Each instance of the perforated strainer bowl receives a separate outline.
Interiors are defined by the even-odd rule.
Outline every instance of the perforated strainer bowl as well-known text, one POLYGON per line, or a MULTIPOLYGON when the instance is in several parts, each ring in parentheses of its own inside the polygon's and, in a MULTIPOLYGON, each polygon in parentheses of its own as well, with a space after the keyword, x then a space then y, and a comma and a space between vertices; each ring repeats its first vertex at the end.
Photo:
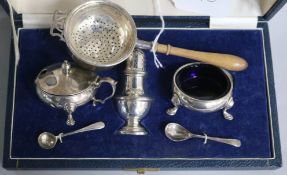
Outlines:
POLYGON ((72 54, 75 61, 84 67, 93 70, 107 68, 111 67, 120 63, 127 59, 132 52, 135 46, 137 36, 136 35, 136 26, 131 16, 122 8, 116 4, 108 1, 90 1, 80 5, 68 13, 57 11, 54 13, 53 24, 50 32, 52 36, 59 36, 67 45, 72 54))

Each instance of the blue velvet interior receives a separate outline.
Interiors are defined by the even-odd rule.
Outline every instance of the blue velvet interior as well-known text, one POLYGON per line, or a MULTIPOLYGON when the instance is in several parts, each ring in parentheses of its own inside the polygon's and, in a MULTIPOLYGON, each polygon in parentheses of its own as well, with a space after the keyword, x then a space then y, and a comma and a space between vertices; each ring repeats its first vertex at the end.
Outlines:
MULTIPOLYGON (((270 131, 269 125, 263 53, 264 53, 262 34, 260 30, 168 30, 160 37, 160 42, 190 49, 214 52, 230 53, 244 57, 249 62, 249 68, 243 72, 232 72, 234 79, 234 95, 235 105, 230 111, 234 116, 234 121, 228 121, 223 118, 222 111, 211 113, 205 113, 193 112, 181 107, 175 117, 166 116, 165 110, 171 106, 170 99, 172 95, 172 77, 176 68, 190 61, 182 58, 158 54, 160 60, 166 68, 156 70, 151 53, 146 52, 147 74, 145 85, 146 94, 153 98, 152 106, 148 115, 142 122, 150 134, 146 136, 129 136, 114 134, 124 123, 115 110, 114 101, 110 100, 105 104, 94 107, 90 104, 79 107, 74 114, 76 124, 73 128, 65 125, 66 115, 62 110, 52 108, 40 101, 36 94, 34 80, 39 71, 47 66, 67 59, 71 61, 66 45, 55 37, 50 36, 48 30, 26 30, 20 30, 20 46, 21 58, 17 70, 16 92, 13 125, 12 150, 12 157, 25 158, 158 158, 264 158, 272 157, 270 131), (164 136, 164 126, 170 122, 178 122, 193 132, 199 134, 206 133, 211 136, 237 138, 242 141, 242 146, 237 148, 211 141, 204 145, 203 140, 195 139, 178 143, 172 142, 164 136), (43 150, 37 144, 37 136, 44 131, 55 133, 66 132, 74 130, 100 120, 106 122, 106 128, 102 130, 84 133, 64 138, 62 143, 57 145, 53 150, 43 150)), ((119 81, 118 95, 120 91, 122 70, 126 65, 122 64, 109 71, 98 73, 104 76, 110 76, 119 81)), ((158 32, 153 30, 138 30, 138 37, 147 40, 152 40, 158 32)), ((102 88, 97 92, 102 95, 108 92, 110 88, 102 88)))

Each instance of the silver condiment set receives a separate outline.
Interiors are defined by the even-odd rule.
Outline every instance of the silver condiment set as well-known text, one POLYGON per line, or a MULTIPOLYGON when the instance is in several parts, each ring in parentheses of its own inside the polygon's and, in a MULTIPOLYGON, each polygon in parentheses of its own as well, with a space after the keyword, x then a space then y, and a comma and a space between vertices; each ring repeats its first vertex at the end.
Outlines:
MULTIPOLYGON (((109 77, 100 78, 96 73, 88 70, 99 70, 108 69, 126 60, 127 64, 124 74, 124 85, 122 94, 116 97, 116 104, 117 110, 120 115, 126 122, 125 126, 118 131, 119 134, 128 135, 145 135, 149 132, 140 124, 141 120, 148 114, 151 106, 151 98, 147 97, 144 92, 145 62, 145 57, 143 52, 136 48, 149 49, 153 46, 151 42, 142 41, 137 39, 136 28, 135 24, 131 16, 124 9, 113 3, 99 0, 97 1, 91 1, 80 5, 68 13, 56 11, 53 18, 53 24, 50 31, 51 36, 59 36, 62 41, 66 42, 67 46, 72 54, 74 61, 87 70, 85 70, 67 61, 61 64, 56 64, 43 69, 38 75, 35 81, 37 93, 41 100, 53 107, 64 109, 68 113, 67 125, 71 126, 75 124, 72 114, 77 107, 85 104, 91 100, 95 106, 97 102, 102 103, 114 96, 117 82, 109 77), (110 96, 102 100, 95 98, 96 91, 100 87, 102 83, 109 83, 113 90, 110 96), (104 30, 99 29, 108 26, 109 33, 104 30), (87 20, 82 20, 84 16, 87 20)), ((232 97, 233 83, 232 76, 226 71, 217 67, 202 63, 190 63, 179 68, 174 75, 173 80, 173 96, 171 100, 174 106, 166 111, 168 115, 175 115, 179 106, 183 106, 188 109, 203 112, 211 112, 223 109, 223 114, 226 120, 232 120, 233 116, 226 111, 235 104, 232 97), (221 86, 215 91, 209 88, 204 95, 204 88, 211 86, 202 82, 207 77, 211 77, 213 83, 221 86), (201 87, 203 91, 196 93, 201 87), (185 72, 191 73, 186 77, 185 72)), ((205 60, 211 64, 226 68, 226 69, 238 71, 245 69, 247 65, 246 61, 238 57, 232 55, 213 53, 206 53, 178 48, 156 43, 156 51, 162 53, 192 58, 200 61, 205 60), (218 59, 206 59, 206 57, 216 58, 218 59)), ((203 138, 217 141, 229 144, 238 147, 241 145, 240 141, 232 139, 211 138, 213 137, 195 135, 190 133, 184 128, 179 125, 170 124, 165 128, 166 136, 170 139, 175 141, 184 140, 193 137, 203 138)), ((65 136, 81 132, 103 128, 105 126, 101 123, 97 123, 68 134, 61 134, 57 136, 47 132, 40 135, 38 139, 39 144, 42 148, 49 149, 55 146, 57 140, 65 136)))

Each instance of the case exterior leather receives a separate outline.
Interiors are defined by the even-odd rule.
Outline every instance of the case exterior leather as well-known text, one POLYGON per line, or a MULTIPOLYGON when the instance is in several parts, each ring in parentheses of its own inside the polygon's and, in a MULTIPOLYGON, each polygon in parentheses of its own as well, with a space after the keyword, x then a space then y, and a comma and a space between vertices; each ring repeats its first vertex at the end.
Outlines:
MULTIPOLYGON (((11 46, 11 52, 9 78, 8 90, 6 122, 5 125, 5 136, 3 160, 3 167, 10 169, 67 169, 65 168, 74 169, 115 169, 138 168, 149 168, 172 169, 273 169, 281 167, 282 163, 280 143, 278 123, 276 100, 271 53, 268 25, 266 22, 260 22, 257 27, 263 29, 265 50, 267 64, 266 64, 268 71, 268 82, 270 94, 270 103, 271 107, 272 121, 274 144, 274 159, 264 160, 256 159, 226 160, 222 159, 214 160, 210 160, 206 159, 202 160, 123 160, 114 160, 110 159, 106 160, 27 160, 23 159, 20 160, 10 159, 11 123, 13 112, 13 92, 15 68, 15 57, 13 43, 11 46)), ((176 27, 209 28, 209 17, 165 17, 167 23, 167 27, 176 27)), ((134 18, 138 27, 160 27, 160 21, 158 17, 151 17, 135 16, 134 18)), ((282 8, 287 1, 285 0, 278 0, 276 3, 265 16, 259 17, 259 21, 268 21, 282 8)), ((23 27, 21 20, 21 15, 14 13, 16 27, 19 28, 23 27)), ((8 13, 9 9, 6 0, 0 0, 0 3, 8 13)))

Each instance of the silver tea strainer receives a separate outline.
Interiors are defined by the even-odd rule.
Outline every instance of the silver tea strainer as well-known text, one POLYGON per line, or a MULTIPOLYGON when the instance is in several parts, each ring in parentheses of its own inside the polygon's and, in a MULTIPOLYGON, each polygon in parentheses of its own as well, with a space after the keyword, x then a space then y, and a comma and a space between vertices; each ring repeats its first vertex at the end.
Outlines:
MULTIPOLYGON (((142 49, 146 49, 151 50, 153 43, 137 39, 137 32, 135 24, 132 18, 127 11, 122 8, 118 5, 112 2, 100 0, 90 1, 78 6, 69 12, 56 11, 53 18, 53 23, 49 33, 53 36, 59 36, 63 42, 64 40, 72 53, 74 60, 83 67, 93 70, 103 69, 112 67, 126 60, 135 47, 142 49)), ((163 44, 156 43, 155 51, 161 53, 168 55, 172 55, 179 56, 203 62, 223 68, 228 70, 239 71, 246 69, 248 64, 245 60, 235 55, 216 53, 211 53, 185 49, 163 44)))
POLYGON ((75 61, 80 64, 80 65, 93 70, 111 67, 124 61, 132 52, 135 46, 136 40, 136 29, 134 21, 126 11, 116 4, 107 1, 98 1, 90 1, 80 5, 68 13, 66 12, 56 11, 54 15, 53 22, 50 32, 52 36, 59 36, 63 42, 64 40, 72 53, 75 61), (58 33, 54 31, 58 29, 58 33))

